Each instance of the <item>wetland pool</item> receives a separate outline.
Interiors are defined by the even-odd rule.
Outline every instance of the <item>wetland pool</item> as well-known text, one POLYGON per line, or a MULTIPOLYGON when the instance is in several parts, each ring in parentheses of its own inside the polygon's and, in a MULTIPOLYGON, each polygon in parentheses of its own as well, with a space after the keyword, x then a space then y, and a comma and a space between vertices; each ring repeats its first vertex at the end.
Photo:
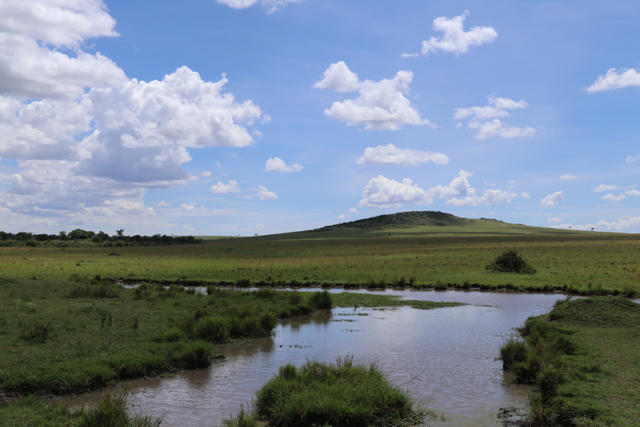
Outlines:
MULTIPOLYGON (((352 354, 357 362, 375 362, 395 385, 406 389, 418 404, 448 418, 445 422, 433 422, 428 425, 459 426, 487 426, 502 425, 496 416, 500 408, 522 407, 526 404, 528 388, 509 384, 502 370, 502 362, 498 360, 500 343, 530 316, 543 314, 551 310, 556 300, 566 298, 561 294, 537 294, 467 291, 407 291, 387 289, 383 291, 349 290, 355 292, 400 296, 405 299, 467 303, 472 305, 430 310, 419 310, 406 307, 394 309, 338 308, 301 318, 288 319, 279 323, 272 337, 252 340, 239 344, 218 346, 215 353, 226 357, 207 369, 183 372, 171 378, 157 378, 133 382, 130 386, 136 393, 134 400, 141 410, 155 417, 164 416, 163 427, 210 427, 222 425, 223 418, 229 418, 250 404, 255 392, 277 372, 279 366, 288 363, 302 364, 307 360, 334 362, 337 357, 352 354)), ((82 399, 64 399, 69 404, 77 404, 82 399)), ((330 292, 343 292, 339 289, 330 292)))

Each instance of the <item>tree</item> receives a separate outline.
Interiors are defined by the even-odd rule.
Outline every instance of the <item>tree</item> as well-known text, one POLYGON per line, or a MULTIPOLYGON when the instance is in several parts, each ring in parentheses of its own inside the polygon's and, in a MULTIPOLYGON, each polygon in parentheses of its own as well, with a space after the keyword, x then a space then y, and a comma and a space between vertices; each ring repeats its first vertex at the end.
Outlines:
POLYGON ((486 266, 486 269, 491 271, 500 272, 526 274, 535 274, 537 271, 531 266, 527 262, 522 255, 518 253, 515 249, 508 249, 496 258, 493 262, 486 266))
POLYGON ((119 238, 123 237, 124 229, 120 229, 116 230, 116 232, 119 238))

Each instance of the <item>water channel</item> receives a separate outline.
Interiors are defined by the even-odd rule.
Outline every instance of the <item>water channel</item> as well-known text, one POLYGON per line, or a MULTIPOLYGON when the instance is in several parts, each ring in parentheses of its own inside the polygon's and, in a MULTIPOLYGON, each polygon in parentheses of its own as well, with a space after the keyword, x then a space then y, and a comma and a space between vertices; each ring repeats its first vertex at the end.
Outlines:
POLYGON ((500 408, 525 406, 528 388, 511 385, 505 379, 501 362, 496 360, 500 343, 530 316, 543 314, 551 310, 555 301, 565 297, 560 294, 539 294, 445 291, 405 291, 388 289, 373 292, 365 290, 351 291, 400 296, 406 299, 465 302, 472 305, 431 310, 421 310, 409 308, 389 309, 338 308, 302 318, 289 319, 278 324, 273 336, 234 345, 222 345, 215 351, 226 358, 207 369, 181 373, 171 378, 158 378, 135 382, 132 387, 137 393, 134 399, 144 412, 156 417, 164 416, 163 427, 206 427, 221 426, 223 418, 228 418, 249 405, 255 392, 276 373, 279 366, 291 362, 301 365, 308 359, 332 362, 339 356, 352 354, 357 362, 377 362, 393 384, 406 389, 419 404, 444 416, 449 420, 429 424, 448 426, 485 426, 501 425, 496 415, 500 408))

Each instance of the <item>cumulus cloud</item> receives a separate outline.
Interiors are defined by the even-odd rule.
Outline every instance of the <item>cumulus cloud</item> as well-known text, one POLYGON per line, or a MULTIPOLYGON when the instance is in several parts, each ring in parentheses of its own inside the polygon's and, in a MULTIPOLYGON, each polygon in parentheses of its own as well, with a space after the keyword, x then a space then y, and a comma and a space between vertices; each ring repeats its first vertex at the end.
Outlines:
POLYGON ((205 171, 201 173, 201 177, 210 177, 212 176, 212 172, 208 171, 205 171))
POLYGON ((552 223, 561 223, 561 219, 556 217, 553 218, 549 219, 548 218, 547 222, 552 223))
POLYGON ((237 197, 242 197, 248 199, 269 200, 273 200, 277 199, 276 193, 269 191, 268 188, 258 184, 258 187, 249 189, 246 191, 253 191, 256 193, 239 196, 237 197))
POLYGON ((424 189, 419 188, 416 184, 412 184, 412 180, 407 178, 400 182, 379 175, 378 177, 372 178, 363 190, 363 198, 358 204, 358 206, 365 207, 390 208, 397 208, 407 204, 431 204, 433 200, 424 189))
POLYGON ((363 191, 363 199, 359 202, 359 206, 385 208, 396 208, 408 204, 431 204, 434 198, 447 198, 446 205, 463 206, 485 206, 503 203, 510 203, 512 198, 518 197, 516 193, 494 189, 487 190, 482 196, 477 196, 475 189, 471 187, 468 179, 472 176, 471 172, 461 170, 458 175, 446 186, 440 185, 424 190, 407 178, 400 182, 385 177, 381 175, 371 179, 363 191))
POLYGON ((171 205, 167 203, 167 202, 163 200, 164 201, 162 201, 158 203, 157 202, 157 206, 167 207, 171 207, 171 205))
POLYGON ((617 202, 622 200, 625 199, 626 196, 624 194, 617 196, 613 194, 608 194, 600 198, 603 200, 608 200, 613 202, 617 202))
POLYGON ((508 110, 528 108, 528 104, 524 100, 516 101, 506 98, 501 98, 489 97, 489 105, 480 107, 456 108, 454 115, 454 119, 461 119, 472 116, 467 127, 478 131, 474 137, 478 139, 486 139, 495 136, 501 136, 504 138, 512 138, 530 136, 534 134, 536 130, 531 127, 522 127, 509 126, 501 122, 497 117, 507 117, 511 116, 508 110))
POLYGON ((357 209, 355 208, 349 208, 349 212, 354 213, 358 213, 357 209))
POLYGON ((540 204, 540 206, 545 207, 551 207, 560 206, 561 204, 561 200, 563 196, 563 191, 559 191, 554 193, 543 198, 540 204))
POLYGON ((586 90, 591 93, 596 92, 616 89, 634 86, 640 86, 640 73, 634 69, 630 69, 619 72, 614 68, 609 69, 605 75, 600 75, 596 81, 590 86, 586 90))
POLYGON ((638 156, 628 156, 625 161, 626 163, 630 163, 634 162, 640 158, 640 155, 636 155, 638 156))
POLYGON ((244 9, 252 6, 258 4, 264 8, 270 13, 277 11, 279 7, 287 5, 289 3, 293 3, 303 1, 301 0, 215 0, 219 3, 230 7, 236 9, 244 9))
POLYGON ((276 157, 274 158, 269 158, 266 162, 265 167, 265 171, 275 171, 279 172, 288 173, 301 172, 304 167, 300 164, 296 163, 291 165, 287 165, 281 158, 276 157))
POLYGON ((435 31, 440 31, 444 33, 440 38, 431 37, 428 41, 423 41, 422 46, 422 53, 425 54, 440 50, 451 52, 457 55, 467 52, 470 47, 492 42, 497 38, 498 34, 492 27, 473 27, 468 31, 464 31, 464 22, 469 13, 466 9, 462 15, 457 16, 450 19, 443 17, 436 18, 433 22, 432 27, 435 31))
POLYGON ((632 190, 627 190, 623 192, 623 194, 638 197, 636 196, 640 196, 640 191, 634 189, 632 190))
POLYGON ((338 220, 342 220, 346 219, 351 218, 351 215, 348 215, 342 214, 337 217, 338 220))
POLYGON ((334 102, 330 109, 325 109, 324 114, 332 118, 345 122, 350 126, 363 126, 368 130, 376 129, 397 130, 408 124, 417 125, 433 125, 426 119, 422 119, 419 113, 405 96, 409 91, 409 85, 413 78, 413 73, 406 71, 399 71, 393 79, 384 79, 378 82, 368 80, 360 81, 357 75, 349 70, 345 62, 341 61, 331 65, 325 72, 322 80, 314 84, 314 88, 331 89, 341 93, 359 91, 360 96, 355 99, 334 102))
POLYGON ((521 192, 521 197, 525 199, 531 199, 531 197, 527 192, 523 192, 522 194, 521 192))
POLYGON ((263 224, 260 222, 261 223, 257 223, 256 227, 257 229, 261 229, 265 228, 263 224))
POLYGON ((54 98, 61 99, 76 98, 84 93, 84 87, 108 87, 116 85, 126 80, 125 74, 113 61, 99 53, 92 55, 84 52, 81 48, 83 42, 88 39, 98 37, 111 37, 119 35, 114 31, 115 21, 108 13, 101 0, 33 0, 28 2, 0 2, 0 77, 0 94, 4 95, 28 98, 54 98), (73 58, 59 50, 68 49, 74 52, 73 58))
POLYGON ((237 184, 237 181, 231 179, 227 185, 219 181, 218 183, 212 186, 210 190, 212 194, 222 194, 237 193, 241 193, 241 191, 237 184))
POLYGON ((358 159, 357 164, 401 165, 404 166, 413 166, 420 163, 433 162, 437 164, 445 164, 449 163, 449 159, 445 154, 426 151, 407 149, 402 149, 397 147, 392 144, 388 144, 387 146, 367 147, 363 156, 358 159))
POLYGON ((577 176, 570 174, 565 174, 560 176, 560 179, 567 180, 573 180, 578 178, 577 176))
POLYGON ((115 23, 101 0, 35 0, 27 2, 0 2, 0 157, 16 159, 18 168, 10 182, 12 187, 0 194, 0 203, 12 212, 66 216, 76 221, 91 216, 123 214, 154 215, 154 210, 144 205, 143 198, 149 188, 165 188, 197 179, 181 167, 192 159, 187 150, 217 146, 242 147, 252 145, 253 139, 246 128, 257 119, 268 119, 252 101, 237 102, 231 93, 224 93, 225 77, 217 82, 204 82, 198 74, 183 66, 160 81, 145 82, 127 78, 122 70, 106 57, 82 52, 83 44, 92 37, 116 36, 115 23))

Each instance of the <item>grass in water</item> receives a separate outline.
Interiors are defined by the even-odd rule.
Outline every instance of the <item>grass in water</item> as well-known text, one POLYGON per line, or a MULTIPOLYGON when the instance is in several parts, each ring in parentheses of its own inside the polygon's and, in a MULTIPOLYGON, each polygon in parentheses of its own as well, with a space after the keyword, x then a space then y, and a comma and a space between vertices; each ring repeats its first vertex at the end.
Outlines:
POLYGON ((252 412, 243 411, 234 419, 225 421, 225 426, 254 426, 257 420, 267 421, 269 425, 285 427, 336 426, 377 427, 406 426, 422 424, 426 418, 435 415, 428 411, 414 411, 412 401, 406 392, 392 386, 375 364, 366 365, 354 363, 352 356, 337 359, 336 363, 326 363, 310 360, 300 367, 290 364, 279 367, 279 372, 257 392, 252 412))
POLYGON ((638 367, 638 356, 640 352, 640 304, 618 297, 592 297, 587 299, 558 301, 552 311, 546 315, 529 318, 519 330, 521 338, 512 337, 504 342, 500 350, 504 368, 513 372, 516 382, 533 384, 535 392, 530 396, 529 417, 534 426, 636 426, 640 415, 640 395, 638 367))

